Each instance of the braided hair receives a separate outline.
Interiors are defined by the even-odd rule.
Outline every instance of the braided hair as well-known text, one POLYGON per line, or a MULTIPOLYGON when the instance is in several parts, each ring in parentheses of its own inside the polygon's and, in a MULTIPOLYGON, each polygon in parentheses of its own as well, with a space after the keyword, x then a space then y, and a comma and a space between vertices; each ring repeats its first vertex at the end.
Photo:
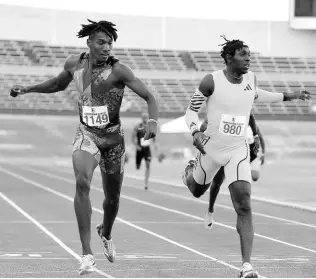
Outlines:
POLYGON ((111 22, 106 21, 102 21, 96 22, 89 19, 86 19, 91 23, 89 24, 82 24, 82 29, 78 32, 77 36, 80 38, 82 38, 88 36, 89 36, 90 39, 90 36, 97 32, 101 32, 100 31, 105 33, 111 38, 115 41, 116 41, 118 37, 117 33, 117 29, 115 27, 116 25, 111 22))
POLYGON ((222 48, 220 54, 221 56, 224 60, 224 64, 228 64, 227 63, 226 55, 228 54, 232 56, 234 56, 236 51, 244 47, 248 47, 243 41, 236 39, 238 40, 228 40, 225 35, 221 35, 221 36, 225 41, 225 43, 221 44, 222 48))

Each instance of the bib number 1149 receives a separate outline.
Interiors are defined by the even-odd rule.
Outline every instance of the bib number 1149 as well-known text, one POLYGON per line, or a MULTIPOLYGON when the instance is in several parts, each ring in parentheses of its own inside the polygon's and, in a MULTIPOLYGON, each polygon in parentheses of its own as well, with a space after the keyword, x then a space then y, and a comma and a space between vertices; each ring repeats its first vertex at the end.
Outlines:
POLYGON ((82 114, 83 122, 87 125, 93 127, 97 127, 107 125, 109 122, 109 118, 108 111, 106 106, 95 107, 91 107, 83 106, 82 109, 82 114))

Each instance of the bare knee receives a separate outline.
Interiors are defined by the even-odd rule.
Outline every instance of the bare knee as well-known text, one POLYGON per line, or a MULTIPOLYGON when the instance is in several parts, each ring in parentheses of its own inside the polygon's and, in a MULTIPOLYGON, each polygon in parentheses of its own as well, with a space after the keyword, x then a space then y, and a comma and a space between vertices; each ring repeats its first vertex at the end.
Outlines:
POLYGON ((78 194, 80 196, 88 196, 90 191, 90 187, 91 179, 87 174, 81 173, 77 173, 76 176, 76 194, 78 194))
POLYGON ((98 163, 94 156, 92 156, 89 152, 79 150, 81 151, 76 151, 73 155, 73 166, 75 174, 76 180, 76 195, 79 195, 80 197, 89 195, 90 189, 90 185, 92 178, 93 173, 98 163))
POLYGON ((204 193, 201 192, 203 191, 197 190, 192 193, 195 198, 197 198, 201 197, 204 193))
POLYGON ((150 163, 151 163, 148 159, 146 162, 146 169, 149 170, 150 168, 150 163))
POLYGON ((241 199, 241 200, 235 202, 235 207, 236 213, 240 216, 245 216, 251 213, 251 209, 250 194, 244 194, 241 199))
POLYGON ((245 216, 251 213, 251 186, 249 182, 243 181, 236 181, 229 186, 231 196, 236 213, 240 216, 245 216))
POLYGON ((210 183, 203 185, 199 184, 193 179, 192 178, 191 185, 191 189, 192 189, 191 191, 193 195, 195 198, 199 198, 206 192, 210 185, 210 183))
POLYGON ((120 195, 119 194, 115 195, 116 196, 109 198, 111 197, 106 196, 103 203, 103 207, 104 209, 109 206, 111 207, 115 207, 119 205, 120 199, 120 195))

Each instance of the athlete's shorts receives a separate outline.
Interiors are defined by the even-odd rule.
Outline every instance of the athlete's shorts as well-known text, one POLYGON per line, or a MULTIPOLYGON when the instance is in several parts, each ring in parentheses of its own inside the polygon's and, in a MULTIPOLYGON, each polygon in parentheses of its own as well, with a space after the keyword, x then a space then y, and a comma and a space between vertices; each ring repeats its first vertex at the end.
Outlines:
POLYGON ((143 159, 148 162, 152 161, 151 160, 151 151, 150 146, 145 146, 147 147, 142 147, 141 150, 137 150, 136 153, 136 168, 139 169, 142 161, 143 159))
POLYGON ((99 164, 101 171, 107 174, 112 174, 121 173, 124 171, 125 155, 125 150, 124 133, 122 128, 120 125, 116 125, 107 129, 106 131, 95 132, 89 131, 89 128, 82 124, 80 124, 77 130, 76 135, 73 142, 73 154, 78 150, 82 150, 90 153, 96 159, 99 164))
POLYGON ((196 183, 201 185, 205 185, 211 183, 214 177, 220 168, 224 166, 225 178, 225 183, 229 185, 234 182, 242 180, 251 183, 251 174, 249 156, 249 146, 245 140, 244 144, 226 151, 216 152, 217 151, 210 152, 211 148, 206 145, 211 145, 210 141, 205 144, 205 148, 207 153, 206 155, 202 155, 199 151, 197 152, 196 161, 195 167, 193 171, 193 177, 196 183))

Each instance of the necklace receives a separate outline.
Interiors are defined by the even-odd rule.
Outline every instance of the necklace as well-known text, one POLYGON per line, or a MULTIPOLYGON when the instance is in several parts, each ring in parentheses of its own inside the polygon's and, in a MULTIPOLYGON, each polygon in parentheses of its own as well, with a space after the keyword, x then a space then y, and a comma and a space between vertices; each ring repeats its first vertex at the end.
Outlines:
POLYGON ((239 80, 242 79, 242 75, 241 77, 237 77, 231 74, 226 70, 226 73, 230 76, 239 80))

